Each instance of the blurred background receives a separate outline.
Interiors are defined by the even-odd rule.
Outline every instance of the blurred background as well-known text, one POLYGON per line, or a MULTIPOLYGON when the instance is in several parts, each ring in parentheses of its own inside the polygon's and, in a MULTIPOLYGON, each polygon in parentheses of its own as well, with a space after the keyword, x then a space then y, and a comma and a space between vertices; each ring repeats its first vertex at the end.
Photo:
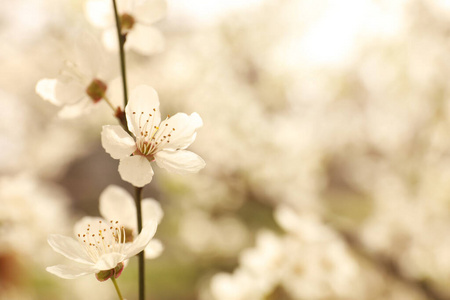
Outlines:
MULTIPOLYGON (((149 84, 159 92, 162 114, 198 112, 205 123, 190 149, 202 156, 208 166, 197 174, 181 177, 156 168, 152 183, 144 189, 144 195, 159 200, 165 213, 156 235, 166 246, 161 257, 146 262, 148 299, 169 300, 315 300, 354 299, 439 300, 450 299, 450 89, 450 1, 440 0, 253 0, 244 1, 168 0, 168 16, 155 25, 165 35, 165 51, 147 57, 134 52, 127 53, 129 85, 149 84)), ((131 185, 121 181, 117 171, 118 162, 105 153, 100 142, 101 125, 117 123, 107 106, 100 104, 91 114, 70 120, 57 118, 58 108, 40 98, 34 91, 38 79, 55 77, 73 53, 75 37, 83 30, 99 36, 101 32, 87 23, 81 0, 17 0, 2 2, 0 13, 0 266, 0 299, 93 299, 117 299, 111 283, 99 283, 93 276, 72 280, 64 280, 47 273, 44 267, 66 261, 49 247, 45 239, 49 233, 71 234, 74 222, 84 215, 98 216, 98 196, 111 183, 132 191, 131 185)), ((118 281, 127 300, 137 299, 137 263, 133 259, 118 281)))

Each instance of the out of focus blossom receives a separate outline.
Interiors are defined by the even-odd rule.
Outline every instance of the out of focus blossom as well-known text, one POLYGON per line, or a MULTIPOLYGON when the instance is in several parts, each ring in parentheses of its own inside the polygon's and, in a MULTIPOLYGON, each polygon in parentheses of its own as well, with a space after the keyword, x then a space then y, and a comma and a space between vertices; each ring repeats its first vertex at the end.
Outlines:
POLYGON ((0 178, 0 256, 7 253, 18 254, 33 261, 36 257, 40 257, 36 262, 46 261, 50 257, 45 242, 48 233, 57 229, 62 230, 67 229, 70 221, 68 196, 53 185, 45 182, 27 174, 23 174, 15 176, 4 176, 0 178))
POLYGON ((280 287, 294 299, 327 299, 331 298, 346 299, 360 299, 361 288, 348 288, 360 277, 360 272, 357 262, 343 242, 328 228, 317 219, 312 216, 296 214, 293 210, 285 207, 280 207, 276 212, 277 219, 288 232, 284 235, 277 235, 269 231, 261 231, 257 236, 255 248, 243 251, 240 256, 240 264, 233 274, 220 273, 214 276, 211 283, 211 292, 216 299, 264 299, 276 291, 280 287))
POLYGON ((233 274, 219 273, 212 278, 211 287, 211 292, 214 299, 232 300, 263 299, 268 294, 267 287, 264 281, 264 278, 254 276, 246 270, 242 269, 237 269, 233 274))
POLYGON ((183 113, 179 113, 161 122, 161 115, 159 111, 159 100, 156 91, 151 87, 144 85, 140 85, 131 92, 129 103, 125 109, 128 127, 135 139, 126 132, 120 125, 109 125, 103 126, 102 135, 102 144, 106 151, 115 159, 120 159, 119 170, 122 179, 138 187, 142 187, 150 182, 154 174, 150 162, 155 161, 158 166, 166 169, 171 172, 182 174, 193 173, 197 172, 205 166, 203 159, 193 152, 185 150, 195 139, 197 129, 202 126, 202 120, 197 113, 193 113, 189 116, 183 113))
POLYGON ((79 233, 76 234, 76 239, 58 234, 53 234, 48 237, 48 242, 55 252, 59 253, 71 260, 78 263, 78 265, 59 265, 48 267, 47 271, 62 278, 71 279, 90 274, 95 274, 99 281, 104 281, 113 276, 117 278, 123 270, 125 261, 144 250, 149 243, 156 232, 157 222, 153 220, 147 222, 138 236, 130 243, 126 243, 126 236, 125 227, 117 221, 111 220, 105 223, 102 219, 86 218, 76 224, 76 229, 79 233))
POLYGON ((105 56, 102 51, 101 46, 95 38, 86 33, 79 36, 76 46, 76 57, 74 61, 66 61, 66 65, 61 71, 60 75, 55 79, 41 79, 36 86, 36 91, 43 99, 48 101, 57 106, 63 106, 59 114, 63 118, 76 117, 91 110, 96 103, 103 99, 112 105, 107 95, 108 83, 112 76, 112 69, 107 62, 105 56))
MULTIPOLYGON (((126 36, 125 49, 131 49, 143 55, 149 55, 154 53, 161 52, 164 48, 164 38, 160 31, 151 25, 164 17, 167 5, 165 0, 117 0, 118 12, 121 25, 121 34, 126 36)), ((111 51, 118 51, 119 47, 112 2, 108 0, 88 0, 85 4, 85 11, 88 21, 93 25, 103 30, 102 40, 106 48, 111 51)))
POLYGON ((199 255, 213 254, 228 257, 235 255, 247 245, 250 236, 249 231, 243 222, 237 218, 230 216, 211 217, 207 212, 191 209, 179 220, 179 233, 182 240, 191 251, 199 255), (199 231, 203 234, 198 234, 199 231))
POLYGON ((25 286, 33 280, 33 274, 41 275, 40 270, 44 271, 44 266, 53 260, 54 254, 45 241, 49 232, 56 230, 68 230, 71 219, 69 207, 69 200, 66 194, 56 185, 37 178, 29 174, 24 173, 16 175, 0 177, 0 299, 9 300, 36 299, 34 287, 25 286))

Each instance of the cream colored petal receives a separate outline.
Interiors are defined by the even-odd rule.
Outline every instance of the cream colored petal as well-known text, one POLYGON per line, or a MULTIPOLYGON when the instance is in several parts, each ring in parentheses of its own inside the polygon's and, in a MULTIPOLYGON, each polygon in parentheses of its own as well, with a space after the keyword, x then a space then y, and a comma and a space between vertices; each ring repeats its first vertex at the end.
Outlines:
POLYGON ((114 159, 120 159, 128 156, 132 154, 136 149, 136 144, 134 140, 121 126, 117 125, 106 125, 102 127, 101 138, 101 142, 106 152, 110 154, 114 159))
POLYGON ((87 0, 84 5, 84 9, 87 20, 94 26, 100 28, 106 28, 114 25, 114 14, 113 9, 112 2, 107 0, 87 0))
MULTIPOLYGON (((103 64, 103 55, 101 46, 97 38, 91 34, 87 32, 83 32, 77 36, 75 48, 76 56, 76 64, 81 73, 91 80, 97 77, 100 69, 103 64)), ((97 79, 104 80, 102 77, 97 79)))
POLYGON ((137 22, 142 23, 148 25, 158 21, 162 19, 166 15, 167 9, 167 0, 148 0, 146 1, 142 1, 140 5, 135 6, 132 13, 135 18, 137 22))
POLYGON ((84 266, 82 265, 78 266, 58 265, 54 265, 56 266, 47 267, 46 270, 50 273, 62 278, 67 279, 73 279, 86 275, 98 272, 98 271, 95 267, 91 266, 84 266))
POLYGON ((151 87, 147 85, 139 85, 133 89, 130 93, 129 101, 125 109, 128 127, 130 131, 138 137, 142 131, 153 131, 155 126, 159 126, 161 119, 159 108, 159 100, 157 92, 151 87))
POLYGON ((136 187, 142 187, 151 182, 154 173, 150 163, 145 157, 138 155, 124 158, 120 160, 119 167, 118 171, 122 179, 130 183, 136 187))
POLYGON ((49 79, 45 78, 38 81, 35 88, 35 92, 44 100, 48 101, 53 104, 58 106, 62 103, 56 98, 55 93, 56 86, 57 80, 55 79, 49 79))
POLYGON ((119 46, 117 33, 116 28, 112 27, 108 28, 103 31, 101 39, 104 46, 107 51, 114 53, 119 52, 119 46))
POLYGON ((165 47, 165 41, 164 37, 160 31, 155 28, 151 26, 147 26, 139 24, 136 24, 133 29, 129 32, 127 36, 127 40, 125 44, 125 49, 131 49, 136 52, 142 55, 150 55, 159 53, 163 51, 165 47))
POLYGON ((48 242, 52 249, 56 252, 74 261, 84 264, 92 264, 92 261, 78 241, 73 238, 61 235, 56 234, 52 234, 48 236, 48 242))
POLYGON ((145 253, 144 255, 146 259, 153 259, 161 255, 161 254, 164 249, 164 247, 160 240, 152 239, 154 240, 151 240, 145 249, 145 253))
POLYGON ((131 196, 126 190, 121 187, 114 185, 110 185, 101 193, 99 203, 99 209, 100 213, 105 219, 110 220, 117 221, 124 226, 129 229, 136 230, 137 226, 136 213, 136 206, 134 200, 131 196))
POLYGON ((99 269, 100 270, 109 270, 116 267, 118 263, 122 262, 127 258, 125 254, 116 252, 111 253, 103 254, 95 264, 95 268, 99 269))
POLYGON ((172 151, 166 150, 155 153, 155 158, 156 162, 159 167, 164 168, 171 172, 179 174, 183 174, 194 173, 198 172, 200 169, 204 168, 206 164, 202 158, 196 154, 192 152, 184 150, 172 151))
POLYGON ((127 255, 127 259, 137 254, 145 249, 153 237, 156 232, 157 226, 157 222, 152 220, 151 221, 147 221, 144 225, 142 230, 137 237, 132 243, 127 245, 125 251, 127 255))
POLYGON ((163 211, 159 203, 155 200, 150 198, 145 198, 147 199, 143 199, 141 204, 142 208, 142 217, 144 221, 144 222, 150 220, 155 220, 158 224, 161 222, 163 215, 163 211))
POLYGON ((84 98, 74 104, 66 105, 64 105, 58 113, 58 117, 62 118, 63 119, 72 119, 80 116, 84 114, 88 114, 90 112, 96 107, 94 103, 88 97, 84 97, 84 98))
POLYGON ((85 91, 87 87, 82 84, 82 82, 77 80, 72 77, 64 75, 60 75, 57 79, 55 86, 55 96, 56 100, 62 104, 74 104, 80 101, 84 98, 88 97, 85 91))
POLYGON ((185 149, 191 144, 192 144, 196 137, 196 132, 203 124, 201 117, 197 113, 193 113, 190 115, 183 113, 178 113, 168 119, 163 121, 160 126, 161 130, 155 135, 156 140, 160 140, 162 137, 166 136, 170 142, 164 145, 164 149, 171 149, 175 150, 180 149, 185 149))

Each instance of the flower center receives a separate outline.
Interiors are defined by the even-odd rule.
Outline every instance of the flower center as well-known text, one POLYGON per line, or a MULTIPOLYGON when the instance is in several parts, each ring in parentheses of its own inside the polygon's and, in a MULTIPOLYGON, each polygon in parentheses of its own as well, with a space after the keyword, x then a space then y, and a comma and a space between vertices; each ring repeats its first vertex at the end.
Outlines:
POLYGON ((129 14, 125 13, 120 16, 120 22, 122 34, 124 34, 131 30, 133 27, 135 23, 135 21, 134 17, 129 14))
MULTIPOLYGON (((165 120, 158 126, 154 124, 154 118, 152 113, 146 114, 142 111, 139 115, 135 112, 132 112, 133 116, 137 119, 139 126, 135 133, 136 137, 136 143, 138 150, 133 154, 146 156, 150 161, 154 161, 154 154, 163 148, 166 144, 170 143, 170 138, 172 137, 172 133, 177 129, 173 128, 170 128, 167 121, 169 117, 165 120), (135 116, 138 115, 139 117, 135 116)), ((152 111, 156 112, 155 107, 152 111)))
POLYGON ((79 241, 86 251, 86 252, 93 262, 98 261, 102 255, 115 252, 121 253, 126 242, 126 231, 124 227, 120 225, 118 221, 110 221, 109 223, 100 221, 98 224, 88 224, 84 232, 77 235, 79 241))
POLYGON ((107 89, 107 85, 102 81, 98 79, 94 79, 89 85, 86 89, 86 92, 89 97, 96 103, 102 99, 105 95, 105 93, 107 89))

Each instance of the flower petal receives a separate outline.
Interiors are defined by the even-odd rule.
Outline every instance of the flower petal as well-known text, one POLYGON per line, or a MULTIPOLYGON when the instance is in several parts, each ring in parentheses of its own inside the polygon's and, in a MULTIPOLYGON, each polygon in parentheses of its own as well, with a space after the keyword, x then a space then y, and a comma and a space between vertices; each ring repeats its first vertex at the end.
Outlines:
POLYGON ((61 105, 61 104, 55 96, 55 91, 57 80, 55 79, 49 79, 45 78, 38 81, 35 88, 36 93, 43 99, 55 105, 61 105))
POLYGON ((136 136, 141 136, 140 132, 143 130, 152 129, 156 126, 159 126, 161 119, 159 108, 159 99, 156 91, 151 87, 147 85, 140 85, 131 90, 129 101, 125 110, 127 118, 128 129, 136 136))
POLYGON ((98 272, 96 268, 92 266, 76 266, 58 265, 54 265, 56 266, 47 267, 46 269, 48 272, 65 279, 73 279, 78 278, 78 277, 98 272))
POLYGON ((112 27, 107 29, 103 31, 101 39, 104 46, 107 50, 113 53, 119 52, 118 51, 119 44, 118 40, 116 28, 112 27))
POLYGON ((149 0, 140 0, 142 1, 136 0, 118 0, 116 1, 119 14, 128 13, 128 14, 132 14, 132 10, 135 5, 138 2, 147 1, 149 0))
POLYGON ((88 113, 95 107, 94 102, 90 100, 91 99, 87 97, 83 97, 81 100, 74 104, 64 105, 60 111, 58 113, 58 117, 62 118, 63 119, 72 119, 80 116, 84 114, 88 113))
POLYGON ((164 249, 164 247, 160 240, 154 239, 155 240, 151 240, 147 246, 144 251, 145 255, 144 253, 146 259, 153 259, 161 255, 161 254, 164 249))
POLYGON ((81 82, 68 75, 60 75, 57 79, 55 86, 55 96, 56 100, 62 104, 73 104, 80 101, 85 97, 88 97, 85 91, 86 87, 87 86, 83 86, 81 82))
POLYGON ((107 153, 109 153, 112 157, 116 159, 120 159, 128 156, 132 154, 136 149, 136 144, 134 140, 121 126, 117 125, 106 125, 102 127, 101 138, 102 145, 107 153))
POLYGON ((195 140, 196 134, 196 130, 201 127, 202 127, 203 123, 201 117, 197 113, 193 113, 190 115, 183 113, 178 113, 168 119, 161 122, 160 129, 168 128, 165 130, 160 130, 155 137, 157 141, 163 136, 170 133, 170 142, 164 145, 164 149, 185 149, 195 140))
POLYGON ((93 36, 86 32, 82 32, 77 38, 76 46, 75 47, 77 68, 86 76, 91 80, 97 76, 100 69, 102 65, 104 56, 102 52, 101 46, 97 39, 93 36))
POLYGON ((166 0, 149 0, 144 2, 140 5, 136 5, 133 11, 133 14, 138 22, 144 24, 150 24, 158 21, 162 19, 165 15, 167 11, 167 4, 166 0))
POLYGON ((158 224, 160 223, 163 216, 163 211, 159 203, 155 200, 150 198, 147 198, 142 200, 141 204, 142 208, 142 217, 145 224, 145 221, 150 220, 155 220, 158 224))
POLYGON ((125 250, 127 257, 128 258, 129 258, 137 254, 146 248, 149 243, 153 237, 156 231, 157 227, 157 222, 154 220, 150 220, 145 223, 143 228, 142 230, 137 237, 132 243, 127 245, 125 250))
POLYGON ((156 162, 159 167, 167 169, 168 171, 180 174, 196 173, 206 165, 204 161, 201 157, 194 153, 189 151, 183 150, 171 151, 167 150, 163 150, 155 153, 155 158, 156 162))
POLYGON ((99 209, 100 213, 105 219, 110 220, 118 221, 124 226, 129 229, 136 230, 137 226, 136 211, 136 206, 134 201, 130 194, 124 189, 118 186, 114 185, 110 185, 101 193, 99 203, 99 209))
POLYGON ((84 264, 91 265, 92 261, 87 254, 78 241, 73 238, 61 235, 56 234, 52 234, 48 236, 48 242, 52 249, 56 252, 61 254, 71 260, 84 264))
POLYGON ((93 26, 101 28, 105 28, 113 25, 114 19, 113 10, 110 1, 102 0, 89 0, 85 2, 84 9, 86 16, 88 20, 93 26))
POLYGON ((160 31, 155 28, 151 26, 147 26, 139 24, 136 24, 132 30, 128 33, 127 38, 127 42, 125 45, 125 49, 131 49, 137 52, 142 55, 149 55, 159 53, 163 51, 165 47, 165 41, 164 37, 160 31))
POLYGON ((98 270, 109 270, 116 267, 118 263, 122 262, 126 259, 127 259, 126 255, 118 252, 113 252, 111 253, 103 254, 96 263, 95 266, 98 270))
POLYGON ((122 179, 132 184, 137 187, 142 187, 151 182, 154 173, 150 163, 145 157, 138 155, 127 157, 120 160, 118 171, 122 179))

